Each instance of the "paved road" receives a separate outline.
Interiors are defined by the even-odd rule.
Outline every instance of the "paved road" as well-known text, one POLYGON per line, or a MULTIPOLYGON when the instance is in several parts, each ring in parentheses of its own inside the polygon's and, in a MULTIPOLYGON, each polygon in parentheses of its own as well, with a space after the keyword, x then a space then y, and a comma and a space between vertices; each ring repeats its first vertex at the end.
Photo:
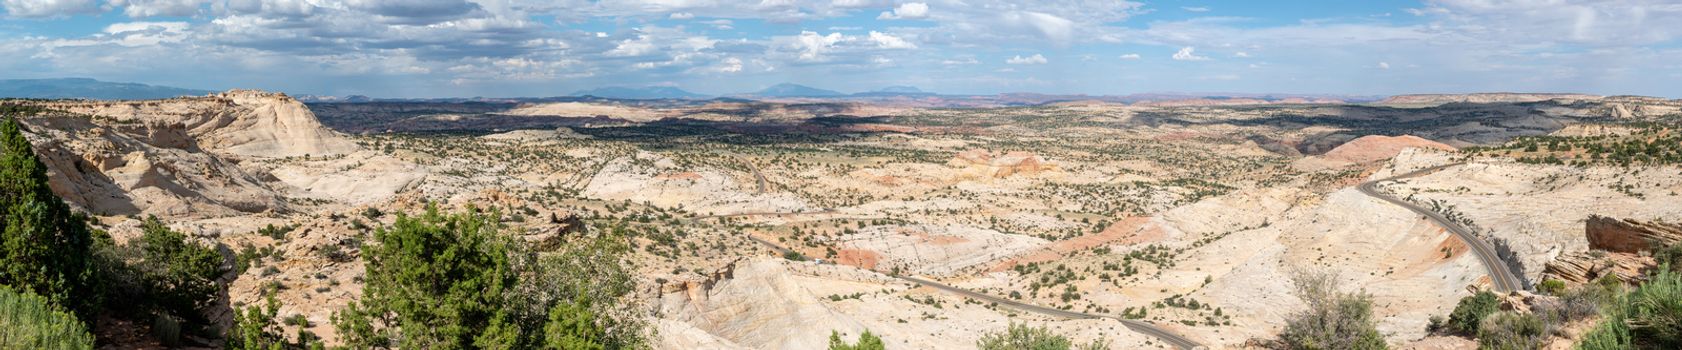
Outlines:
POLYGON ((936 282, 908 276, 901 276, 897 278, 914 283, 971 298, 996 303, 1024 311, 1065 318, 1080 319, 1088 319, 1105 318, 1118 320, 1131 330, 1158 338, 1180 349, 1207 349, 1201 345, 1193 341, 1146 322, 1107 315, 1091 314, 1058 309, 1023 303, 986 294, 971 291, 936 282))
POLYGON ((1362 193, 1408 209, 1434 221, 1463 240, 1486 267, 1497 291, 1504 293, 1510 292, 1523 288, 1523 284, 1499 257, 1494 246, 1473 234, 1473 232, 1460 224, 1447 219, 1441 214, 1400 199, 1376 189, 1379 183, 1415 177, 1447 168, 1461 165, 1465 163, 1455 163, 1422 169, 1388 178, 1361 183, 1357 188, 1362 193))
MULTIPOLYGON (((1003 298, 959 288, 944 284, 915 277, 903 276, 892 276, 899 279, 966 297, 996 303, 1027 312, 1037 313, 1056 317, 1076 319, 1087 319, 1106 318, 1118 320, 1131 330, 1158 338, 1180 349, 1207 349, 1198 343, 1143 321, 1122 318, 1111 315, 1091 314, 1058 309, 1023 303, 1003 298)), ((774 243, 749 235, 749 239, 772 249, 781 255, 788 256, 789 250, 774 243)))

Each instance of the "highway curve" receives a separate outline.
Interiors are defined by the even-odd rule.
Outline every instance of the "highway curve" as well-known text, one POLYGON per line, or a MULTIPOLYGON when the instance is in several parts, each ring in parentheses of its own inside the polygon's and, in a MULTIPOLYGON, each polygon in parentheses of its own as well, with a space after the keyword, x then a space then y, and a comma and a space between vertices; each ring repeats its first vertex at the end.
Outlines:
POLYGON ((1362 193, 1407 209, 1430 219, 1454 234, 1467 244, 1486 268, 1498 291, 1504 293, 1515 291, 1523 288, 1523 284, 1499 257, 1495 248, 1488 242, 1475 235, 1471 231, 1460 224, 1447 219, 1441 214, 1400 199, 1376 189, 1379 183, 1415 177, 1447 168, 1461 165, 1465 163, 1452 163, 1418 170, 1388 178, 1361 183, 1357 188, 1362 193))
MULTIPOLYGON (((999 304, 1016 309, 1028 312, 1063 318, 1080 319, 1087 319, 1106 318, 1118 320, 1131 330, 1158 338, 1180 349, 1196 350, 1206 348, 1196 342, 1146 322, 1107 315, 1092 314, 1063 310, 1019 302, 986 294, 971 291, 940 283, 919 278, 906 276, 891 276, 899 279, 920 285, 933 288, 966 297, 999 304)), ((786 256, 792 251, 773 243, 748 234, 749 239, 762 245, 767 246, 781 255, 786 256)))

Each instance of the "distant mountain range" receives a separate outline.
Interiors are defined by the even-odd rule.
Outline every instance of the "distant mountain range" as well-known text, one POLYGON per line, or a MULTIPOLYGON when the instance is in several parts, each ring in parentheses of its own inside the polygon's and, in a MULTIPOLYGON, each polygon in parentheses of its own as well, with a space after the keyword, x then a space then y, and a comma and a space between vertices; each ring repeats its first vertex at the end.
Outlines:
POLYGON ((837 91, 815 88, 807 86, 789 83, 781 83, 750 94, 751 96, 766 97, 829 97, 844 96, 845 94, 837 91))
POLYGON ((208 94, 212 91, 132 83, 107 82, 85 78, 58 78, 54 79, 20 79, 0 80, 0 97, 19 98, 41 98, 50 99, 79 98, 109 100, 130 99, 158 99, 185 96, 199 96, 208 94))
MULTIPOLYGON (((1385 97, 1317 94, 1213 93, 1142 93, 1123 95, 1004 93, 988 95, 944 95, 910 86, 889 86, 874 90, 849 94, 831 90, 790 83, 782 83, 754 92, 717 96, 696 93, 670 86, 626 87, 604 87, 578 91, 568 96, 495 98, 489 97, 427 98, 371 98, 367 96, 294 95, 298 100, 308 103, 348 103, 394 101, 468 102, 472 101, 512 103, 529 102, 584 102, 614 100, 636 103, 628 100, 651 100, 646 102, 657 103, 661 100, 690 100, 684 103, 704 103, 708 101, 747 101, 761 99, 793 98, 826 101, 869 101, 923 107, 1002 106, 1100 102, 1109 103, 1167 105, 1208 105, 1274 103, 1362 103, 1379 101, 1385 97)), ((0 80, 0 98, 158 99, 182 96, 209 95, 212 91, 132 83, 107 82, 84 78, 59 78, 55 79, 22 79, 0 80)))
POLYGON ((702 99, 710 96, 690 92, 676 87, 652 86, 648 87, 604 87, 574 92, 571 96, 590 96, 620 99, 702 99))

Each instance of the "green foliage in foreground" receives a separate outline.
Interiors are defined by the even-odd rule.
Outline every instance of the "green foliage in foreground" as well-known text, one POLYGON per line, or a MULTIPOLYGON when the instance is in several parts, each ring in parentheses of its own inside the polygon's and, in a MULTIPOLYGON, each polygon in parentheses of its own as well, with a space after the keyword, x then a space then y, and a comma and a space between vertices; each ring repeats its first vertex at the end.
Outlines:
POLYGON ((1668 265, 1661 268, 1639 287, 1615 299, 1609 306, 1604 308, 1604 319, 1583 338, 1576 348, 1586 350, 1629 349, 1682 349, 1682 277, 1668 265))
POLYGON ((1324 349, 1329 350, 1358 349, 1363 350, 1388 348, 1377 328, 1372 313, 1371 295, 1341 291, 1336 275, 1323 271, 1295 271, 1292 277, 1295 294, 1308 305, 1308 309, 1288 317, 1286 326, 1280 336, 1281 344, 1290 349, 1324 349))
POLYGON ((51 304, 63 306, 88 319, 100 301, 97 273, 90 251, 95 239, 83 216, 75 213, 52 192, 49 186, 45 167, 22 134, 20 123, 8 117, 0 117, 0 284, 42 296, 51 304))
POLYGON ((858 341, 853 344, 849 344, 841 338, 840 333, 832 331, 829 340, 828 350, 885 350, 885 345, 881 339, 867 330, 859 336, 858 341))
POLYGON ((95 341, 80 321, 70 314, 61 311, 44 298, 27 292, 18 292, 9 287, 0 286, 0 349, 45 349, 49 350, 70 349, 91 349, 95 341))
POLYGON ((1479 335, 1479 327, 1484 318, 1499 311, 1499 301, 1496 295, 1488 291, 1481 291, 1476 294, 1461 299, 1449 317, 1448 325, 1453 331, 1466 335, 1479 335))
POLYGON ((1522 314, 1509 311, 1503 311, 1486 316, 1481 322, 1477 336, 1480 350, 1523 350, 1540 349, 1545 345, 1550 330, 1547 322, 1534 313, 1528 313, 1522 314))
POLYGON ((1091 343, 1075 347, 1069 339, 1061 335, 1052 333, 1049 329, 1042 327, 1033 327, 1023 324, 1011 323, 1005 332, 984 334, 977 344, 978 348, 982 350, 1066 350, 1070 349, 1091 350, 1106 350, 1108 346, 1102 339, 1096 340, 1091 343))
POLYGON ((443 214, 433 205, 421 217, 400 214, 392 226, 375 231, 374 241, 363 249, 367 280, 362 300, 335 314, 333 322, 346 346, 353 348, 453 349, 549 348, 554 349, 616 349, 645 347, 640 324, 623 303, 633 287, 622 256, 627 249, 621 238, 601 237, 571 242, 560 253, 540 254, 526 251, 523 245, 502 235, 497 213, 479 213, 475 208, 459 214, 443 214))

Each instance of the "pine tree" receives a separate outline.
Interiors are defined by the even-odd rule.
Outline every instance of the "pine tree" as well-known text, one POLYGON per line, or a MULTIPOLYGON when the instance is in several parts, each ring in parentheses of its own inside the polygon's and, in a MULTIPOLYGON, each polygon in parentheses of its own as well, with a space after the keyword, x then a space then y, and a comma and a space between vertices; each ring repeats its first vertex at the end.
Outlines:
POLYGON ((2 118, 0 122, 0 285, 6 285, 43 296, 52 303, 72 310, 86 320, 100 302, 96 275, 90 251, 93 239, 84 216, 74 212, 50 190, 46 169, 23 134, 19 123, 11 118, 2 118))

